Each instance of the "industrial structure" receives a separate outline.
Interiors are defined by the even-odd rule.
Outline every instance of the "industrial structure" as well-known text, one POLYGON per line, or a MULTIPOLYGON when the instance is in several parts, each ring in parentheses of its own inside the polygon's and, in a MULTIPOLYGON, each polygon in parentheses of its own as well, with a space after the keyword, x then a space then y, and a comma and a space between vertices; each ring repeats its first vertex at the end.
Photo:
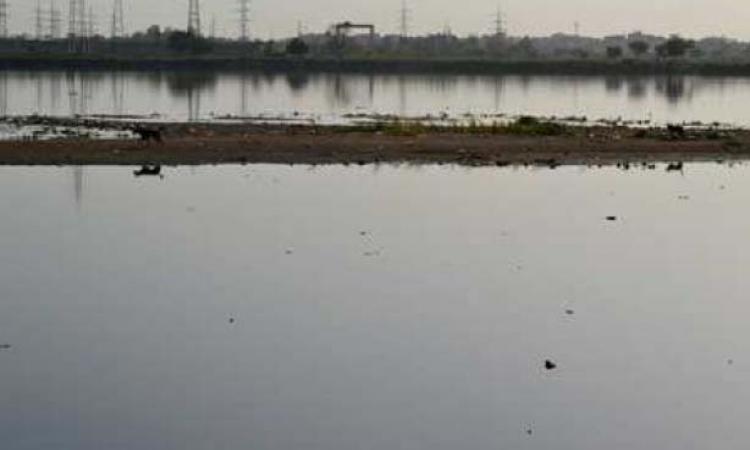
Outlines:
POLYGON ((353 30, 362 30, 367 31, 371 42, 375 39, 375 26, 371 24, 358 24, 347 21, 345 22, 334 24, 329 31, 329 32, 335 39, 336 44, 340 47, 344 45, 349 34, 353 30))

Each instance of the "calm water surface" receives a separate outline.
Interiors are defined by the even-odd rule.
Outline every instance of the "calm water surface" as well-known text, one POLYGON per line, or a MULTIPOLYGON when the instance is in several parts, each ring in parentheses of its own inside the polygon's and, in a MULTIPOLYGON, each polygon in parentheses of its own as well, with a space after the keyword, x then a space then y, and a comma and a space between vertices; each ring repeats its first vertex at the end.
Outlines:
POLYGON ((0 113, 14 115, 38 114, 59 116, 100 114, 115 115, 152 115, 156 118, 175 120, 198 120, 230 116, 237 117, 301 119, 322 122, 340 122, 344 116, 355 114, 396 114, 404 116, 445 115, 457 117, 467 114, 491 114, 555 116, 585 116, 592 120, 604 119, 651 120, 661 123, 689 121, 716 122, 746 126, 750 125, 747 107, 750 102, 750 78, 714 77, 665 77, 465 76, 292 74, 272 75, 255 73, 175 72, 136 73, 132 72, 33 72, 12 71, 0 73, 0 113))
POLYGON ((681 174, 572 168, 550 171, 412 167, 322 168, 267 166, 169 169, 164 179, 135 179, 126 168, 0 168, 0 343, 12 346, 0 352, 0 433, 3 450, 79 449, 199 450, 504 449, 633 450, 746 449, 750 409, 750 340, 749 315, 750 215, 747 208, 750 168, 695 164, 681 174), (549 373, 542 368, 546 357, 560 366, 549 373))

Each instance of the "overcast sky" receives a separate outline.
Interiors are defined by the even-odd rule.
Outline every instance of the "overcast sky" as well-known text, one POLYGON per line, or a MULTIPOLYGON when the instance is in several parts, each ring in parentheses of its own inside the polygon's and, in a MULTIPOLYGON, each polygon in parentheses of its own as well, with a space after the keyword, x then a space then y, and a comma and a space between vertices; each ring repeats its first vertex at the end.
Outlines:
MULTIPOLYGON (((639 30, 661 34, 678 33, 691 37, 722 35, 750 40, 750 1, 727 0, 506 0, 499 3, 495 0, 408 0, 411 16, 411 29, 417 33, 440 31, 447 25, 458 34, 486 33, 492 29, 494 12, 501 6, 511 35, 545 35, 560 31, 571 32, 576 21, 580 22, 581 33, 598 36, 639 30)), ((331 22, 347 20, 375 23, 380 33, 397 31, 401 0, 252 0, 252 36, 260 38, 281 37, 293 34, 301 20, 306 31, 323 31, 331 22)), ((125 0, 126 26, 129 32, 156 23, 164 26, 185 27, 188 0, 125 0)), ((200 0, 206 32, 212 17, 216 18, 218 34, 234 35, 238 33, 237 0, 200 0)), ((10 33, 33 32, 35 0, 8 0, 10 7, 10 33)), ((108 33, 113 0, 87 0, 93 7, 98 17, 99 29, 108 33)), ((53 1, 62 9, 67 29, 67 6, 69 0, 39 0, 46 8, 53 1)))

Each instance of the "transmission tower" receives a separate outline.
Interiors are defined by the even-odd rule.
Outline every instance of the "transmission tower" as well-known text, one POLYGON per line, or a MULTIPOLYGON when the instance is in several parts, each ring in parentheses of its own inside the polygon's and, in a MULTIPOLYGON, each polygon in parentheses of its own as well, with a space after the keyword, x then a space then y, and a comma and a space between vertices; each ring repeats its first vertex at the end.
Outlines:
POLYGON ((400 37, 405 40, 408 37, 409 33, 410 18, 411 12, 408 7, 406 0, 402 0, 402 4, 400 12, 399 29, 400 37))
POLYGON ((40 1, 38 0, 37 1, 34 16, 35 14, 35 38, 38 42, 44 39, 44 20, 43 13, 40 1))
POLYGON ((250 0, 239 0, 240 6, 240 41, 246 42, 249 38, 249 31, 250 9, 250 0))
POLYGON ((8 20, 8 5, 7 0, 0 0, 0 38, 8 38, 8 30, 7 26, 8 20))
POLYGON ((98 29, 96 17, 94 13, 93 7, 89 6, 87 19, 86 22, 87 28, 85 34, 87 38, 92 38, 98 34, 98 29))
POLYGON ((69 51, 74 52, 87 52, 89 49, 89 36, 92 34, 93 10, 89 11, 88 18, 87 15, 86 0, 69 0, 69 20, 68 29, 69 51))
POLYGON ((496 14, 494 21, 495 36, 498 37, 504 36, 506 32, 505 29, 505 22, 501 8, 498 6, 496 14))
POLYGON ((49 7, 49 34, 49 38, 53 40, 59 39, 61 36, 61 24, 62 22, 61 11, 57 9, 54 2, 50 2, 49 7))
POLYGON ((111 38, 114 39, 121 38, 125 37, 124 14, 123 4, 123 0, 114 0, 113 7, 112 19, 111 28, 111 38))
POLYGON ((200 7, 199 0, 189 0, 188 24, 187 31, 191 34, 195 36, 201 36, 201 22, 200 7))

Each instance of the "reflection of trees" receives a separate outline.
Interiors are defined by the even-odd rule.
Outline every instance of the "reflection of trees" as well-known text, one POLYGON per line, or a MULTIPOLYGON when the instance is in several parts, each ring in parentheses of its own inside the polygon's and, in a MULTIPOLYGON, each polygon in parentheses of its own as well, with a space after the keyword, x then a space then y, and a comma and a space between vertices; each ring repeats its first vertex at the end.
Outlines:
POLYGON ((310 82, 309 74, 303 71, 294 71, 286 74, 286 81, 290 89, 295 93, 299 92, 303 90, 307 87, 310 82))
POLYGON ((326 78, 327 87, 326 92, 330 93, 332 98, 332 103, 337 106, 349 107, 351 103, 351 96, 348 85, 348 77, 337 73, 336 74, 326 78))
POLYGON ((217 74, 213 72, 199 71, 193 72, 171 72, 167 74, 166 79, 168 88, 172 94, 178 97, 183 97, 195 92, 208 90, 215 88, 218 80, 217 74))
POLYGON ((643 78, 639 77, 634 77, 627 80, 628 97, 632 99, 641 99, 645 97, 647 92, 647 83, 643 78))
POLYGON ((623 87, 624 82, 622 77, 618 76, 606 76, 605 79, 605 89, 609 92, 615 93, 621 91, 623 87))
POLYGON ((177 97, 181 97, 186 98, 188 105, 188 120, 193 121, 198 120, 201 115, 201 97, 203 92, 214 89, 218 81, 218 78, 215 72, 195 71, 197 72, 172 72, 168 73, 166 79, 168 88, 171 94, 177 97))
POLYGON ((670 75, 665 77, 658 77, 656 80, 656 91, 665 96, 670 103, 678 103, 686 97, 692 94, 692 86, 687 86, 686 77, 682 76, 674 76, 670 75))

